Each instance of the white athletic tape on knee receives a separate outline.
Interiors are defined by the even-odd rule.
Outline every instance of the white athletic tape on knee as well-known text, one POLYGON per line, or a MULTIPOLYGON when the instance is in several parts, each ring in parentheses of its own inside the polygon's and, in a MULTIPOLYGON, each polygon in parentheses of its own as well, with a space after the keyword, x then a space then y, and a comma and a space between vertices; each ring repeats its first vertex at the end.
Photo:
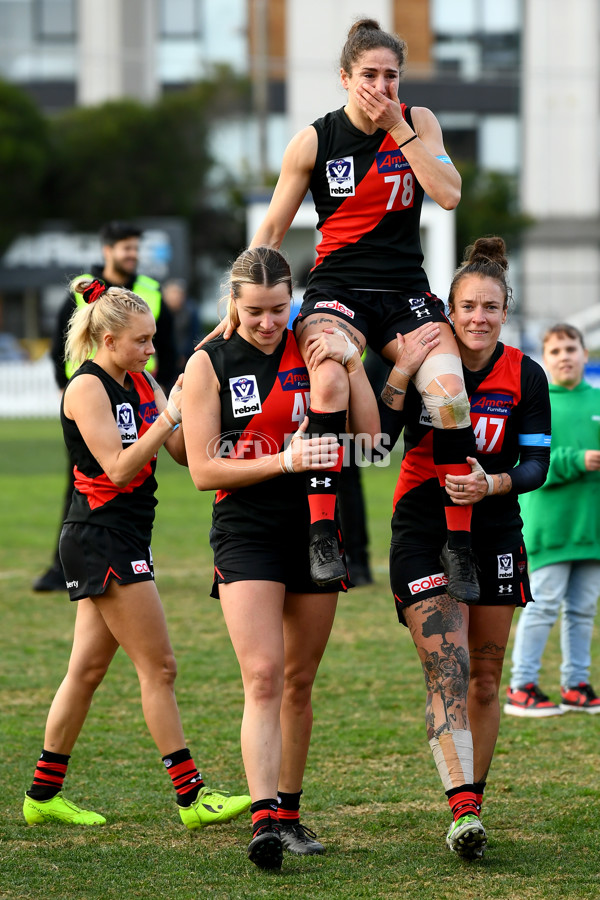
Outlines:
POLYGON ((443 784, 444 790, 447 791, 465 784, 473 784, 473 749, 472 732, 465 730, 443 732, 438 738, 432 738, 429 742, 437 769, 443 784))
POLYGON ((427 410, 430 414, 433 426, 439 428, 444 427, 440 410, 445 409, 452 413, 455 423, 457 429, 471 427, 470 414, 470 403, 464 386, 456 395, 449 395, 438 378, 445 375, 453 375, 463 381, 462 365, 460 359, 452 354, 438 354, 426 358, 413 378, 414 383, 422 397, 427 410), (442 395, 432 394, 426 390, 433 380, 446 392, 442 395))

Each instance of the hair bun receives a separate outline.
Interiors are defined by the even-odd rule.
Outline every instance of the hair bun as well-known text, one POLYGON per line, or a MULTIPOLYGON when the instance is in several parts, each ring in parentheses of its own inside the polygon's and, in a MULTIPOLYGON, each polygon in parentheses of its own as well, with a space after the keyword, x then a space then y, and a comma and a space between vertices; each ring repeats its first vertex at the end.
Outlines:
POLYGON ((506 255, 506 245, 504 239, 498 236, 492 236, 478 238, 475 243, 467 248, 465 255, 464 264, 471 264, 482 260, 493 263, 499 266, 504 270, 508 270, 508 261, 506 255))

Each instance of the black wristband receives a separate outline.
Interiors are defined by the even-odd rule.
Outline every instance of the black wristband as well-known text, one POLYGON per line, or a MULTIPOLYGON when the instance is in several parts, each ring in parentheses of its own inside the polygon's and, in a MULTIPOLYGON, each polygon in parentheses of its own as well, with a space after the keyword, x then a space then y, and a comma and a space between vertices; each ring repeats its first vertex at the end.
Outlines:
POLYGON ((414 140, 417 139, 418 135, 414 133, 414 135, 405 141, 401 144, 398 145, 398 148, 401 149, 414 140))

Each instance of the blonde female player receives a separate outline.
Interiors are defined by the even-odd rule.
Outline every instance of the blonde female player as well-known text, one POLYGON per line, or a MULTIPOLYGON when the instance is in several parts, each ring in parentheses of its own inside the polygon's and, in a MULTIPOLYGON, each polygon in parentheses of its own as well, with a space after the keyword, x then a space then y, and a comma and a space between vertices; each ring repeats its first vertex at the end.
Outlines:
MULTIPOLYGON (((287 329, 291 299, 291 273, 285 258, 276 250, 258 246, 241 254, 231 268, 229 318, 235 329, 229 341, 220 336, 206 343, 187 363, 183 392, 183 420, 190 473, 198 490, 216 490, 211 537, 215 564, 212 596, 219 599, 241 670, 245 699, 241 736, 242 752, 250 791, 253 836, 248 848, 249 859, 262 869, 280 869, 284 851, 306 855, 324 853, 324 847, 300 820, 300 800, 312 726, 312 687, 333 623, 339 589, 345 590, 345 578, 323 587, 311 580, 308 558, 308 522, 303 473, 312 468, 315 478, 326 482, 336 461, 340 444, 334 436, 305 439, 309 377, 292 332, 287 329)), ((362 419, 360 431, 376 428, 377 408, 358 353, 340 335, 328 335, 330 342, 337 341, 350 372, 351 412, 374 408, 374 420, 362 419)))
POLYGON ((251 804, 249 796, 232 796, 206 787, 186 745, 174 691, 176 665, 154 576, 150 542, 154 515, 156 454, 163 445, 177 462, 186 465, 180 413, 182 376, 167 399, 155 380, 143 370, 154 350, 155 321, 146 302, 126 288, 107 288, 101 280, 78 280, 71 286, 88 301, 70 319, 66 350, 68 359, 79 366, 64 391, 61 407, 63 433, 75 474, 74 496, 61 533, 60 552, 70 598, 77 603, 74 639, 68 671, 54 698, 47 718, 43 750, 22 807, 28 825, 52 821, 85 826, 105 824, 104 816, 79 807, 63 796, 62 789, 71 753, 86 718, 95 693, 120 645, 137 668, 144 718, 173 783, 182 822, 191 830, 235 818, 251 804))

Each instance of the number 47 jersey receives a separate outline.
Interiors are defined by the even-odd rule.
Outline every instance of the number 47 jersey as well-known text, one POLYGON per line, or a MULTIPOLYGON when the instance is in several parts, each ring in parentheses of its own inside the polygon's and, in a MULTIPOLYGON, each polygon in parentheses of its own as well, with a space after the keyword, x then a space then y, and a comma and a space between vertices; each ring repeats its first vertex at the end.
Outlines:
MULTIPOLYGON (((280 452, 304 420, 309 403, 309 376, 291 331, 286 331, 280 344, 272 355, 266 354, 246 341, 236 331, 228 341, 218 336, 201 348, 208 354, 220 384, 221 416, 221 433, 215 436, 211 453, 220 459, 225 468, 230 460, 253 460, 258 468, 265 456, 280 452)), ((303 528, 308 524, 308 508, 303 476, 283 475, 233 491, 217 490, 213 511, 213 525, 220 529, 258 539, 279 533, 283 537, 291 522, 303 528)))
MULTIPOLYGON (((509 472, 542 447, 549 448, 551 420, 547 378, 541 366, 517 349, 498 342, 489 364, 478 373, 463 369, 471 407, 471 421, 477 444, 477 458, 487 473, 509 472)), ((437 525, 440 536, 445 534, 444 510, 440 497, 440 487, 433 463, 433 431, 429 417, 416 390, 410 388, 405 406, 404 457, 394 496, 395 524, 394 529, 395 539, 414 539, 417 532, 431 535, 437 525)), ((517 493, 512 491, 505 495, 486 498, 473 506, 473 530, 507 534, 519 534, 522 525, 517 493)))

